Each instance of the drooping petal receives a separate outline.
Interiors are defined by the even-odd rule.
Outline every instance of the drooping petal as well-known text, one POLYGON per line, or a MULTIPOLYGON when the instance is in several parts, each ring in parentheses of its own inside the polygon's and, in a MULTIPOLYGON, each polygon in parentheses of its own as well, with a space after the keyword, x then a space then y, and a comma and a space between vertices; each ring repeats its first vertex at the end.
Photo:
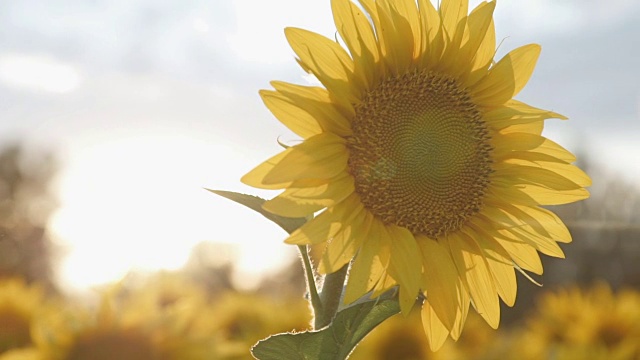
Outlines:
POLYGON ((494 329, 498 327, 500 316, 500 310, 498 296, 493 279, 490 275, 486 260, 477 244, 464 233, 459 232, 450 234, 446 240, 451 250, 452 257, 461 277, 466 280, 467 287, 473 301, 474 306, 478 312, 487 322, 494 329))
POLYGON ((340 269, 351 261, 361 246, 362 242, 369 232, 373 218, 369 213, 362 208, 360 208, 351 221, 342 228, 333 238, 329 239, 328 243, 319 263, 318 271, 322 274, 326 274, 334 272, 340 269))
POLYGON ((485 229, 476 225, 471 223, 469 228, 465 229, 467 235, 474 239, 481 249, 487 262, 488 266, 499 296, 509 306, 513 306, 515 302, 517 291, 517 285, 513 263, 507 251, 498 244, 494 239, 497 234, 492 233, 490 229, 485 229))
POLYGON ((543 268, 538 254, 536 250, 522 239, 510 233, 500 229, 499 225, 494 224, 493 219, 481 213, 473 220, 482 224, 480 227, 489 231, 490 236, 484 238, 490 241, 494 241, 500 245, 509 255, 516 265, 523 269, 539 275, 543 274, 543 268))
POLYGON ((370 291, 378 282, 387 269, 389 261, 388 251, 383 251, 380 239, 379 224, 372 219, 371 228, 367 235, 363 238, 363 243, 351 267, 348 278, 343 301, 347 304, 351 303, 370 291))
MULTIPOLYGON (((386 227, 390 237, 390 247, 391 251, 390 266, 390 270, 392 274, 397 280, 400 285, 402 291, 406 291, 407 295, 411 295, 414 302, 420 286, 422 270, 422 258, 414 236, 408 229, 399 226, 391 225, 386 227)), ((402 311, 405 315, 409 313, 414 303, 409 304, 406 302, 401 304, 402 311)))
POLYGON ((449 331, 437 315, 427 299, 423 303, 421 311, 422 324, 431 350, 435 352, 440 349, 449 335, 449 331))
POLYGON ((455 322, 457 314, 461 306, 462 294, 464 290, 461 284, 458 280, 458 273, 448 248, 443 247, 439 242, 422 236, 416 239, 419 244, 424 263, 423 280, 423 289, 429 294, 435 295, 428 298, 434 310, 446 328, 451 330, 455 322))

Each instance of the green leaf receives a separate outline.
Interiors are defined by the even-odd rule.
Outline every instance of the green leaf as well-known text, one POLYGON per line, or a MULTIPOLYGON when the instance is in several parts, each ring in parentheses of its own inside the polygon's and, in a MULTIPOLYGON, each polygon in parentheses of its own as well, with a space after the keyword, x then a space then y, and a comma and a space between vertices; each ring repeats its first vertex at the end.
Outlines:
POLYGON ((277 215, 269 212, 263 209, 262 205, 266 200, 256 196, 234 192, 218 190, 205 189, 213 193, 243 205, 261 214, 276 224, 289 233, 290 233, 303 225, 308 220, 305 218, 290 218, 277 215))
POLYGON ((252 349, 252 354, 260 360, 341 360, 346 358, 360 341, 372 330, 383 321, 400 311, 398 300, 370 301, 363 302, 346 308, 338 313, 331 324, 319 331, 292 333, 274 335, 257 343, 252 349))

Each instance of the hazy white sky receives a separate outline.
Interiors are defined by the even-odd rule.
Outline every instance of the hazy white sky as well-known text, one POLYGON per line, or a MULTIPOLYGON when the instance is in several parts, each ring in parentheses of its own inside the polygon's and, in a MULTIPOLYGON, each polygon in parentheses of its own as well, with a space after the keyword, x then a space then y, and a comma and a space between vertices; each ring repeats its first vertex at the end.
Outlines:
MULTIPOLYGON (((206 193, 202 186, 269 195, 239 184, 240 176, 279 149, 275 139, 292 140, 293 136, 271 116, 256 93, 274 79, 301 83, 305 81, 283 36, 284 26, 299 26, 334 37, 329 1, 263 0, 212 1, 96 0, 91 2, 76 0, 17 0, 0 2, 0 138, 26 138, 30 143, 58 150, 64 166, 58 184, 62 207, 54 219, 53 228, 71 250, 61 271, 62 278, 80 285, 117 278, 132 266, 139 269, 176 268, 184 263, 192 245, 205 240, 238 244, 245 250, 240 252, 243 271, 257 273, 290 257, 293 250, 280 243, 285 234, 274 225, 240 207, 206 193)), ((635 0, 587 1, 570 0, 498 1, 496 20, 498 37, 505 39, 499 54, 526 43, 537 42, 544 48, 535 74, 519 98, 538 107, 549 108, 571 117, 570 122, 551 121, 547 134, 615 170, 632 181, 640 180, 638 136, 640 132, 640 54, 637 37, 640 32, 640 2, 635 0)))

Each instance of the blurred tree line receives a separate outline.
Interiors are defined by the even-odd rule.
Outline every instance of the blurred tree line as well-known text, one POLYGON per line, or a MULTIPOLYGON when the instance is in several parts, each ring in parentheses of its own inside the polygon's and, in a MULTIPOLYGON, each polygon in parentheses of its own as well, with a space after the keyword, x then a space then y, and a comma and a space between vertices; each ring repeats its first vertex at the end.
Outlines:
POLYGON ((0 147, 0 277, 20 277, 29 282, 38 282, 50 291, 55 291, 56 287, 54 278, 53 261, 55 250, 47 229, 49 219, 58 206, 51 188, 54 177, 58 169, 58 163, 51 152, 30 152, 18 141, 0 147))

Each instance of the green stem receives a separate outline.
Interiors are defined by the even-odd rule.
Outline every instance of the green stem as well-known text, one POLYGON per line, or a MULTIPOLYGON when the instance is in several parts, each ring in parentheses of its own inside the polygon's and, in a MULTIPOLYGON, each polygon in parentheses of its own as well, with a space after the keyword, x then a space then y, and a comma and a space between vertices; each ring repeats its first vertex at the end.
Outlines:
POLYGON ((314 329, 318 330, 330 324, 337 312, 340 302, 348 267, 348 264, 337 271, 326 275, 324 281, 321 293, 320 294, 320 298, 322 305, 322 311, 316 314, 314 322, 314 329))
POLYGON ((316 317, 322 312, 322 302, 319 295, 317 291, 314 272, 311 264, 309 256, 308 249, 306 245, 298 245, 298 248, 302 257, 304 270, 305 272, 307 283, 307 287, 309 292, 311 304, 314 310, 314 313, 316 317))

